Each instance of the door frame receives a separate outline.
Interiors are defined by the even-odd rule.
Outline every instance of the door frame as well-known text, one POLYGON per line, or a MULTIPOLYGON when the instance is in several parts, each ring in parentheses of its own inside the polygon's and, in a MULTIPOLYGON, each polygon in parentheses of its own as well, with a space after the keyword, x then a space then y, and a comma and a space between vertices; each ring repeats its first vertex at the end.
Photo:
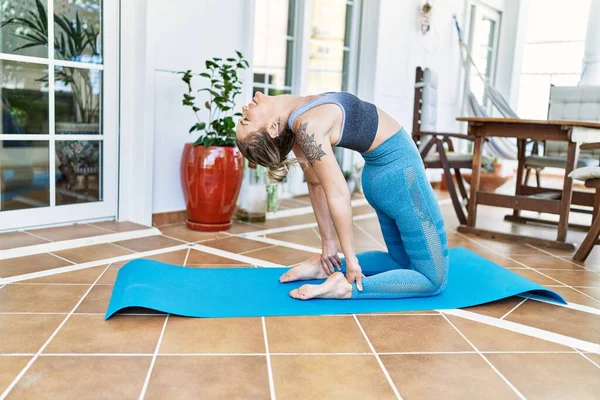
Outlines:
MULTIPOLYGON (((101 174, 103 201, 55 206, 55 191, 52 183, 49 188, 50 206, 18 210, 4 211, 0 213, 0 231, 18 230, 33 227, 64 225, 76 222, 105 220, 115 218, 117 214, 118 160, 119 112, 118 98, 119 94, 119 0, 103 0, 102 25, 103 65, 68 62, 25 56, 6 54, 1 55, 3 60, 41 64, 48 66, 49 73, 54 70, 55 65, 86 67, 103 71, 102 80, 103 88, 101 97, 102 105, 101 119, 102 135, 78 135, 78 140, 96 140, 102 137, 101 174)), ((54 134, 54 114, 49 112, 49 135, 1 135, 0 139, 37 140, 35 139, 49 140, 49 175, 53 176, 55 169, 55 151, 54 140, 59 139, 54 134)), ((47 2, 47 13, 50 19, 53 14, 53 0, 47 2)), ((54 23, 48 23, 48 37, 54 37, 54 23)), ((49 93, 54 94, 54 80, 50 79, 48 87, 49 93)), ((52 54, 54 50, 53 40, 49 40, 48 55, 52 54)), ((50 112, 54 109, 54 96, 49 96, 50 112)), ((74 139, 71 134, 63 139, 74 139)))

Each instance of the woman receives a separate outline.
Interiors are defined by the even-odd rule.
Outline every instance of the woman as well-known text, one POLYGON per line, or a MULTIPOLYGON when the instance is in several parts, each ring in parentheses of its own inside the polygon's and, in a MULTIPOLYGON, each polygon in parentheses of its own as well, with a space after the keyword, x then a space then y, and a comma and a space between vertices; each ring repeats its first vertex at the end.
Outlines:
POLYGON ((280 278, 281 282, 328 278, 322 285, 303 285, 289 293, 293 298, 305 300, 313 298, 358 299, 373 299, 433 296, 444 290, 447 281, 448 267, 447 241, 441 213, 433 191, 427 179, 422 161, 414 143, 407 133, 395 120, 372 104, 362 101, 352 94, 342 92, 303 97, 289 95, 269 96, 257 92, 252 102, 242 108, 242 116, 237 126, 237 141, 239 149, 249 161, 269 168, 269 178, 282 182, 292 164, 299 162, 305 176, 322 240, 322 253, 291 269, 280 278), (370 251, 355 255, 351 198, 345 179, 332 150, 334 145, 360 152, 365 160, 362 179, 365 197, 377 214, 388 252, 370 251), (335 232, 339 239, 345 259, 341 261, 337 255, 335 232), (290 151, 294 152, 296 160, 286 159, 290 151))

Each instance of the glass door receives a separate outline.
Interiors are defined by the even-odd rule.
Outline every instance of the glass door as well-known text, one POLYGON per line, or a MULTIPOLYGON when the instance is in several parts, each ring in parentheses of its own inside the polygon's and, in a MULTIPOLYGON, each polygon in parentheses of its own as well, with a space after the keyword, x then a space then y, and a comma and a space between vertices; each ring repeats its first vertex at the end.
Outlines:
MULTIPOLYGON (((496 62, 501 14, 496 10, 477 1, 471 8, 471 16, 469 42, 470 51, 478 71, 490 84, 494 85, 495 75, 495 68, 496 62)), ((475 69, 469 64, 469 81, 470 89, 479 103, 492 115, 492 105, 485 92, 485 86, 475 69)))
POLYGON ((116 215, 118 100, 118 66, 117 62, 118 40, 118 0, 3 0, 0 9, 0 230, 110 218, 116 215))

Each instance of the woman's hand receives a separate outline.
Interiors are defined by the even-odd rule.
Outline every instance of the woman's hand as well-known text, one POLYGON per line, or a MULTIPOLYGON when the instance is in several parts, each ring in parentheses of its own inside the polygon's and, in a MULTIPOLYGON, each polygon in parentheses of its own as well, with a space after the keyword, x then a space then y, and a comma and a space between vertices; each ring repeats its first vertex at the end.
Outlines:
POLYGON ((362 274, 362 270, 357 260, 353 262, 346 261, 346 278, 350 284, 356 282, 357 289, 361 291, 363 290, 362 279, 365 276, 362 274))
POLYGON ((322 243, 321 266, 328 276, 334 273, 337 268, 338 272, 341 268, 342 263, 338 255, 337 248, 335 240, 324 240, 322 243))

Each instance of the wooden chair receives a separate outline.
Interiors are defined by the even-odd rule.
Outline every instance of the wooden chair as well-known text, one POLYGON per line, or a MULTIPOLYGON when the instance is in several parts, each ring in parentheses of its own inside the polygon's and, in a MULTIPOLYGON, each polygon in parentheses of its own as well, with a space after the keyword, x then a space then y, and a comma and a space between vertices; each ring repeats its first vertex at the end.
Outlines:
POLYGON ((460 223, 464 225, 467 221, 466 214, 469 199, 460 169, 471 169, 473 155, 469 153, 459 153, 455 151, 452 139, 473 141, 475 139, 467 134, 439 132, 435 130, 437 114, 437 76, 433 71, 417 67, 415 84, 412 137, 418 148, 426 168, 443 169, 443 176, 449 192, 456 215, 460 223), (452 177, 452 170, 456 179, 456 186, 452 177))
MULTIPOLYGON (((550 91, 550 99, 548 113, 548 120, 573 120, 600 121, 600 86, 556 86, 552 85, 550 91)), ((543 155, 539 151, 539 143, 535 143, 532 154, 525 158, 525 165, 526 172, 524 185, 527 185, 529 176, 532 169, 536 171, 537 186, 541 188, 540 177, 540 170, 546 168, 564 168, 566 164, 566 158, 568 142, 552 141, 544 141, 543 146, 543 155)), ((600 150, 587 150, 580 153, 577 166, 579 168, 599 165, 600 155, 600 150)))
MULTIPOLYGON (((573 260, 582 262, 585 261, 591 251, 598 240, 600 233, 600 220, 599 216, 600 206, 600 166, 595 166, 591 167, 583 167, 573 170, 569 176, 576 180, 584 181, 586 187, 595 189, 592 217, 592 224, 584 240, 574 255, 573 260)), ((580 145, 580 150, 600 150, 600 143, 589 143, 580 145)))

